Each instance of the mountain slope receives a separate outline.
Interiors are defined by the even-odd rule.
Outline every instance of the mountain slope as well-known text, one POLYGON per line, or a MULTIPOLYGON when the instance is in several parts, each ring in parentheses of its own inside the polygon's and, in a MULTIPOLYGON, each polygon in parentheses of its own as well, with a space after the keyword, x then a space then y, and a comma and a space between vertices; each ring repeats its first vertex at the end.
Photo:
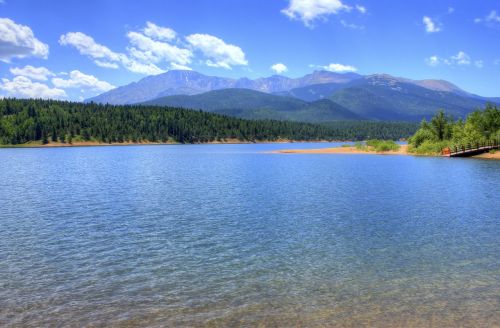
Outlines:
POLYGON ((456 92, 434 90, 422 87, 414 83, 408 83, 391 77, 376 75, 354 81, 346 87, 336 91, 328 98, 347 108, 354 113, 368 119, 389 120, 419 120, 433 116, 438 109, 443 109, 448 113, 456 117, 463 117, 476 108, 484 106, 486 99, 464 96, 462 92, 456 92))
POLYGON ((325 83, 321 84, 317 84, 296 88, 286 91, 277 93, 275 94, 285 96, 297 98, 306 101, 315 101, 328 98, 332 94, 336 91, 346 87, 350 84, 347 83, 325 83))
POLYGON ((193 95, 215 90, 233 88, 241 88, 254 90, 268 93, 281 92, 296 88, 313 84, 326 83, 346 83, 362 76, 354 73, 341 74, 325 71, 316 71, 312 73, 296 79, 275 75, 270 77, 253 80, 246 78, 236 79, 208 76, 202 74, 194 71, 178 70, 173 70, 165 73, 144 78, 137 82, 111 90, 95 97, 85 100, 99 103, 122 104, 129 104, 148 101, 159 97, 173 95, 193 95))
POLYGON ((238 117, 250 119, 273 119, 288 120, 308 122, 319 122, 339 120, 352 120, 361 119, 361 117, 351 112, 347 109, 327 99, 309 103, 299 99, 274 95, 247 89, 225 89, 212 91, 203 94, 187 96, 187 95, 168 96, 145 102, 142 104, 151 105, 170 106, 197 109, 238 117))

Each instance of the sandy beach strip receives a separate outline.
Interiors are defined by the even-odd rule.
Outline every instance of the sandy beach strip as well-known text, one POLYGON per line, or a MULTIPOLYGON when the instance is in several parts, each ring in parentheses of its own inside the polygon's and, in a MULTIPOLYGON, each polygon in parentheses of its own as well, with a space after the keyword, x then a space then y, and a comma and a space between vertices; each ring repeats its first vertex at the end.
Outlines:
MULTIPOLYGON (((359 149, 353 146, 345 147, 324 148, 312 149, 288 149, 272 151, 269 153, 282 154, 358 154, 381 155, 400 155, 423 156, 408 152, 408 145, 401 145, 398 151, 388 151, 378 152, 373 150, 367 149, 359 149)), ((500 160, 500 150, 492 153, 485 153, 469 157, 469 158, 490 159, 496 160, 500 160)), ((440 155, 433 155, 438 157, 442 155, 440 155)))
POLYGON ((373 150, 366 150, 358 149, 354 146, 344 147, 324 148, 314 149, 294 149, 276 150, 271 153, 288 154, 362 154, 385 155, 413 155, 408 152, 408 145, 401 145, 398 151, 389 151, 377 152, 373 150))

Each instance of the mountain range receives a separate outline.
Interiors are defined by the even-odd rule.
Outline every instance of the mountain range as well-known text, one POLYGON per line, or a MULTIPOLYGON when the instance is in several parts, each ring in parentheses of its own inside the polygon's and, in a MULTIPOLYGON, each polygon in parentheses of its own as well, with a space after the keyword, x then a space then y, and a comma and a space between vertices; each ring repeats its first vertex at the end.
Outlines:
POLYGON ((138 104, 159 105, 198 109, 251 119, 277 119, 312 122, 320 122, 340 120, 392 120, 415 121, 431 117, 439 108, 456 117, 463 117, 476 108, 484 106, 487 102, 500 103, 499 98, 485 98, 466 92, 450 82, 442 80, 414 80, 381 74, 363 76, 355 73, 337 73, 326 71, 317 71, 299 78, 290 78, 276 75, 253 80, 246 78, 235 79, 209 76, 193 71, 174 70, 161 74, 147 77, 137 82, 111 90, 87 101, 114 104, 138 104))

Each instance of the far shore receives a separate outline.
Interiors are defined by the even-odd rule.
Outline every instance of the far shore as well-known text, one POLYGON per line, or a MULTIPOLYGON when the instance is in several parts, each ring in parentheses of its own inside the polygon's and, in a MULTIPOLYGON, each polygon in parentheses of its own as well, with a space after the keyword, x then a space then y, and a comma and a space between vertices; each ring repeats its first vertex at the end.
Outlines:
MULTIPOLYGON (((0 145, 0 148, 52 148, 75 147, 128 146, 135 146, 174 145, 193 145, 216 144, 280 144, 303 143, 324 143, 341 142, 348 143, 353 141, 339 140, 289 140, 283 139, 272 141, 244 141, 236 139, 226 139, 224 140, 214 141, 199 143, 181 143, 172 141, 166 142, 150 142, 146 141, 136 142, 117 142, 107 143, 95 141, 75 141, 71 143, 51 142, 44 144, 40 142, 32 142, 23 144, 5 145, 0 145)), ((359 149, 353 146, 345 146, 324 148, 306 149, 287 149, 277 150, 266 152, 273 154, 344 154, 390 155, 413 156, 432 156, 439 157, 442 155, 420 155, 412 153, 408 151, 408 145, 401 145, 397 151, 376 151, 368 149, 359 149)), ((500 160, 500 150, 493 153, 485 153, 469 157, 474 158, 500 160)))
POLYGON ((215 144, 274 144, 297 143, 320 143, 343 142, 351 142, 344 140, 292 140, 282 139, 271 141, 248 141, 236 139, 223 139, 225 140, 193 143, 181 143, 173 141, 163 142, 151 142, 147 141, 133 142, 112 142, 110 143, 94 141, 74 141, 70 143, 50 142, 46 144, 42 144, 41 142, 32 142, 21 144, 12 144, 0 145, 0 148, 46 148, 69 147, 88 147, 111 146, 127 146, 150 145, 192 145, 215 144))
MULTIPOLYGON (((372 150, 367 150, 359 149, 353 146, 339 147, 330 148, 308 149, 288 149, 272 151, 269 153, 280 154, 357 154, 380 155, 392 155, 415 156, 425 156, 423 155, 419 155, 409 152, 408 145, 400 145, 400 148, 396 151, 383 151, 379 152, 372 150)), ((500 151, 497 151, 493 153, 485 153, 476 155, 469 158, 474 158, 493 159, 500 160, 500 151)), ((439 157, 442 155, 433 155, 439 157)))

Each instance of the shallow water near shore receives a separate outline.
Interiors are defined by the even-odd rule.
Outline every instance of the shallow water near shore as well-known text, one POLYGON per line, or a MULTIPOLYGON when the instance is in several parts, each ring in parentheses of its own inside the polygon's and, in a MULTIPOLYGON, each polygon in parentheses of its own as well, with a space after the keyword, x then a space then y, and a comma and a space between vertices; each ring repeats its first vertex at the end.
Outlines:
POLYGON ((0 149, 0 326, 226 326, 459 327, 491 327, 500 325, 500 162, 492 160, 404 156, 268 154, 269 150, 332 147, 341 143, 298 143, 290 144, 188 145, 29 149, 0 149))

